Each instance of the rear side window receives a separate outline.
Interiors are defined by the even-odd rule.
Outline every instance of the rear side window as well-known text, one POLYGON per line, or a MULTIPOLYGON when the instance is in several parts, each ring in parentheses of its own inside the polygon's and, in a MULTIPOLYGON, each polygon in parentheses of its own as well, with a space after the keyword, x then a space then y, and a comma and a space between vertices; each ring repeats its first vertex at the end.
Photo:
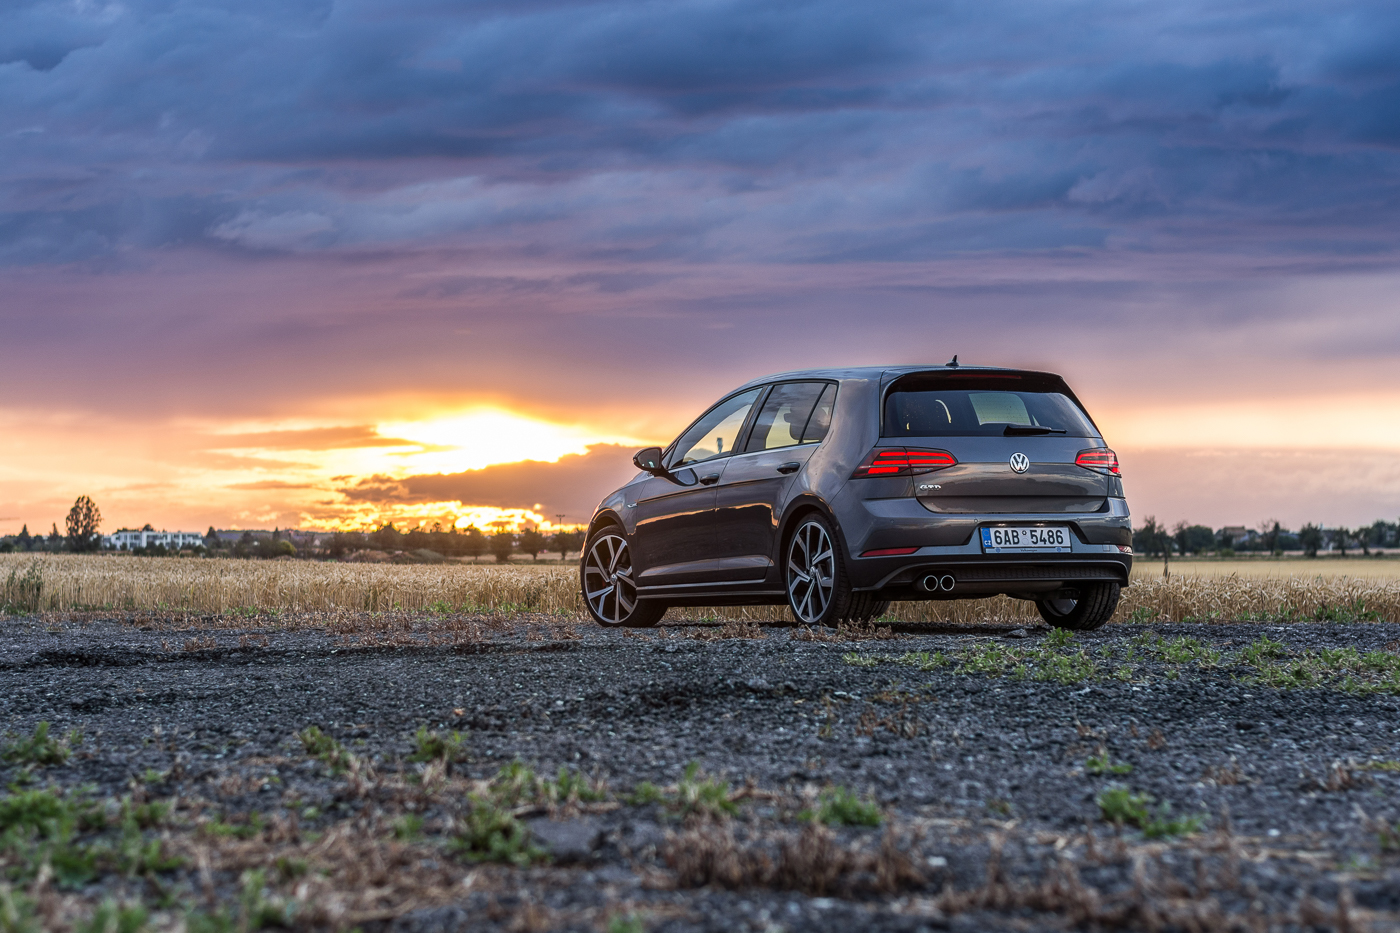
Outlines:
POLYGON ((1041 434, 1078 437, 1097 437, 1097 431, 1076 402, 1063 393, 1032 385, 1010 385, 988 382, 986 388, 977 387, 975 380, 962 378, 960 387, 950 379, 945 387, 934 381, 913 381, 906 385, 897 382, 886 397, 882 437, 934 437, 991 436, 1009 434, 1041 434))
POLYGON ((834 387, 820 381, 777 384, 770 393, 756 420, 745 449, 750 452, 791 446, 823 440, 830 423, 831 404, 834 399, 834 387))

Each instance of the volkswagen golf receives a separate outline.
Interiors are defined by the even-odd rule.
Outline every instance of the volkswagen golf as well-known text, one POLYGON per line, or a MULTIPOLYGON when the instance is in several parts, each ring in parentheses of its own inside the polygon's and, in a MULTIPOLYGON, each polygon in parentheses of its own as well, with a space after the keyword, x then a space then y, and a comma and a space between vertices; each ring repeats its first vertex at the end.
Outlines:
POLYGON ((795 371, 764 377, 738 387, 704 413, 667 447, 641 449, 633 459, 639 473, 601 502, 589 525, 580 570, 582 593, 591 616, 602 626, 654 626, 670 606, 787 603, 797 623, 812 625, 864 622, 884 612, 890 601, 978 598, 1000 594, 1032 601, 1049 625, 1076 630, 1096 629, 1111 617, 1132 569, 1131 526, 1117 457, 1065 381, 1052 373, 959 365, 955 359, 943 367, 873 367, 795 371))

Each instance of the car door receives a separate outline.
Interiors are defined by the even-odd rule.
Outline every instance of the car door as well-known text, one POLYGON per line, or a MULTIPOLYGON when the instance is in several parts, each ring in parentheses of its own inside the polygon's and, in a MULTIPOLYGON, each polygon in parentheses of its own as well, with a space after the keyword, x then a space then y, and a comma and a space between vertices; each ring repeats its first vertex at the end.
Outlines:
POLYGON ((670 475, 650 477, 633 486, 635 497, 627 503, 627 508, 634 509, 633 558, 637 584, 640 588, 709 582, 715 575, 715 540, 713 527, 715 488, 735 444, 741 437, 762 389, 752 389, 727 398, 704 414, 670 447, 664 460, 670 475))
POLYGON ((779 518, 801 479, 803 467, 829 429, 836 388, 831 382, 806 381, 775 384, 765 399, 749 433, 744 451, 729 458, 717 484, 712 529, 716 554, 725 563, 724 578, 729 581, 763 580, 771 569, 779 518))

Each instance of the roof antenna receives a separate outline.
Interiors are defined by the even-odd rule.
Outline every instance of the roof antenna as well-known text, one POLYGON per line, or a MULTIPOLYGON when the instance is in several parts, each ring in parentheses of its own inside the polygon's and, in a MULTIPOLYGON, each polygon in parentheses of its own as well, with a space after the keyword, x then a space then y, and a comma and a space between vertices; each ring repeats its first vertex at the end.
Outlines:
POLYGON ((955 369, 959 367, 958 356, 955 354, 951 360, 946 364, 945 364, 947 368, 953 368, 955 369))

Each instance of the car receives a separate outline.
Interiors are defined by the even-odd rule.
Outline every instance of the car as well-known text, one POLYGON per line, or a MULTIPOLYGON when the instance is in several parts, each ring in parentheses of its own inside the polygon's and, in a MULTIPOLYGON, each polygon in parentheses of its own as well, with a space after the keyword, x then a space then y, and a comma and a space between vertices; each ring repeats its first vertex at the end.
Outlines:
POLYGON ((587 528, 579 581, 588 612, 600 626, 654 626, 670 606, 787 604, 798 625, 862 624, 883 613, 891 601, 981 598, 1001 594, 1034 602, 1047 624, 1068 630, 1092 630, 1108 622, 1130 577, 1132 530, 1118 460, 1078 398, 1058 374, 958 364, 956 356, 946 365, 801 370, 766 376, 738 387, 709 408, 668 446, 642 449, 633 457, 638 474, 602 500, 587 528))

